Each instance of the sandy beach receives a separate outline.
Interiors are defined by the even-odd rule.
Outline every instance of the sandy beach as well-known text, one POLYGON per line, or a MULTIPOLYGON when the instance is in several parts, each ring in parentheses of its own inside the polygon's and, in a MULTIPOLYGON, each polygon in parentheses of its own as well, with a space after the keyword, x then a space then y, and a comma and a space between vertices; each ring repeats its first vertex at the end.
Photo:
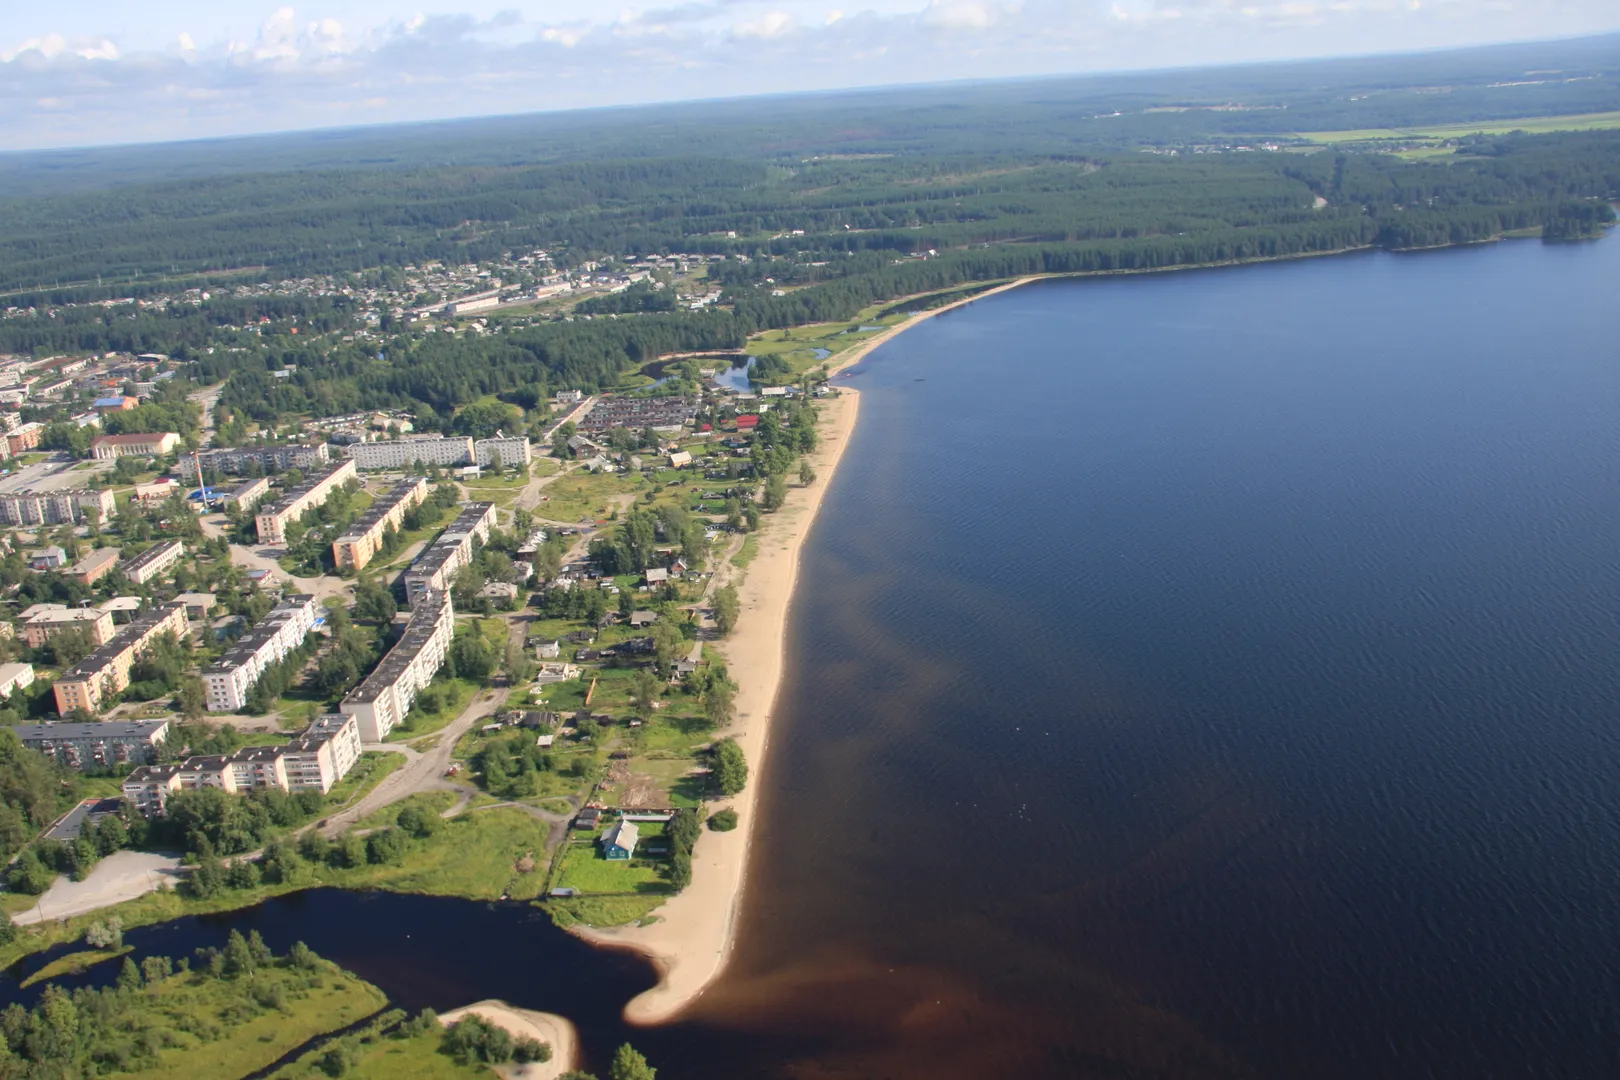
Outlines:
POLYGON ((476 1014, 482 1019, 504 1029, 516 1038, 532 1037, 550 1046, 552 1053, 551 1060, 545 1063, 511 1064, 498 1067, 497 1072, 506 1080, 551 1080, 575 1068, 577 1064, 577 1038, 572 1023, 555 1015, 516 1008, 498 1000, 487 1000, 441 1014, 439 1019, 447 1026, 470 1014, 476 1014))
MULTIPOLYGON (((808 488, 792 484, 787 505, 769 518, 759 534, 759 551, 738 588, 742 610, 735 631, 719 646, 737 686, 737 719, 726 734, 737 739, 750 765, 750 784, 739 797, 710 804, 710 812, 730 806, 739 813, 741 827, 729 833, 705 832, 693 855, 693 884, 656 912, 657 921, 647 926, 577 931, 597 944, 632 948, 650 957, 662 973, 659 985, 629 1002, 624 1015, 631 1024, 652 1025, 671 1019, 697 997, 723 969, 731 953, 746 880, 758 794, 769 781, 769 733, 785 661, 785 631, 798 576, 800 553, 854 430, 859 410, 859 393, 841 386, 838 395, 821 403, 820 443, 810 458, 818 478, 808 488)), ((852 367, 892 338, 931 317, 1034 280, 1026 277, 974 297, 916 315, 833 359, 831 374, 852 367)))

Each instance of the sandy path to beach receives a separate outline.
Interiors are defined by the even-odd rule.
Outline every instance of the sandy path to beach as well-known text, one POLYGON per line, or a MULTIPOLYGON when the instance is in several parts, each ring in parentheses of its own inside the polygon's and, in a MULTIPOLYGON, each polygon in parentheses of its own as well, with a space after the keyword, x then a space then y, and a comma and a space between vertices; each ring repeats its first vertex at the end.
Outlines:
MULTIPOLYGON (((748 867, 757 797, 769 775, 768 737, 784 664, 785 631, 798 574, 800 552, 853 432, 859 411, 859 393, 841 386, 838 397, 821 402, 820 445, 810 459, 818 477, 808 488, 792 485, 787 506, 769 518, 759 535, 759 551, 738 588, 741 610, 736 631, 718 647, 739 687, 736 697, 737 720, 725 734, 735 737, 746 755, 751 771, 749 786, 739 797, 710 804, 709 812, 730 807, 738 811, 742 826, 729 834, 705 831, 693 854, 693 884, 657 911, 652 925, 605 930, 579 929, 581 936, 596 943, 634 948, 651 958, 663 975, 658 986, 630 1001, 624 1015, 631 1023, 651 1025, 670 1019, 698 997, 723 968, 730 955, 748 867)), ((890 339, 933 316, 1026 283, 1025 278, 916 316, 833 358, 832 374, 853 366, 890 339)))
POLYGON ((486 1000, 465 1007, 440 1014, 439 1020, 447 1026, 470 1014, 475 1014, 487 1022, 500 1027, 516 1038, 531 1037, 550 1046, 552 1052, 550 1061, 544 1063, 510 1064, 498 1067, 496 1071, 505 1080, 551 1080, 575 1068, 577 1061, 577 1036, 573 1026, 567 1019, 551 1014, 515 1008, 500 1000, 486 1000))

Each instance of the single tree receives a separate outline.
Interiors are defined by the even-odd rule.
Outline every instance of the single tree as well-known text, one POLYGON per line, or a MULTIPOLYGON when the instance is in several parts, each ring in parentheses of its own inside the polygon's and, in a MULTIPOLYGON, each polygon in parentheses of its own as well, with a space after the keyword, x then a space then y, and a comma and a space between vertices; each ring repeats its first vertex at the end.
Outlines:
POLYGON ((801 485, 808 486, 814 483, 816 479, 816 473, 809 460, 806 458, 800 460, 799 473, 799 478, 801 485))
POLYGON ((609 1080, 655 1080, 656 1070, 651 1067, 644 1056, 637 1052, 628 1043, 620 1046, 615 1054, 609 1070, 609 1080))

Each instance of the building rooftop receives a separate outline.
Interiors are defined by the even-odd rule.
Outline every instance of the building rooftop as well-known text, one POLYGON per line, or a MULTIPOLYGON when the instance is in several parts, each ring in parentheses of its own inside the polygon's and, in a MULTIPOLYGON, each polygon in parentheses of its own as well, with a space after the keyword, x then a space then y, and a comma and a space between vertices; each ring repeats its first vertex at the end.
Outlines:
POLYGON ((141 570, 168 557, 176 550, 184 547, 180 540, 172 540, 159 543, 146 551, 126 561, 122 566, 125 573, 141 570))
POLYGON ((465 508, 431 545, 422 551, 407 571, 408 575, 430 577, 441 569, 451 559, 455 552, 494 506, 494 502, 477 502, 466 504, 465 508))
POLYGON ((447 592, 430 591, 412 612, 404 632, 399 641, 370 674, 343 701, 361 704, 372 703, 379 699, 388 688, 394 685, 433 637, 443 610, 451 602, 447 592))
POLYGON ((280 515, 290 509, 294 503, 306 496, 341 470, 354 468, 349 460, 328 465, 299 484, 284 490, 281 497, 268 507, 260 510, 259 515, 280 515))
POLYGON ((359 541, 382 521, 387 514, 425 485, 425 480, 419 478, 401 482, 393 487, 353 521, 346 531, 338 538, 337 543, 351 543, 359 541))
POLYGON ((137 738, 149 740, 167 730, 168 720, 146 721, 114 721, 82 723, 49 721, 38 724, 17 724, 13 729, 22 741, 50 739, 137 738))
POLYGON ((83 681, 98 675, 114 658, 118 656, 134 642, 143 637, 175 610, 184 611, 184 605, 170 602, 160 604, 135 619, 105 644, 96 649, 60 677, 61 681, 83 681))
POLYGON ((306 594, 294 594, 286 597, 259 622, 235 641, 221 655, 217 661, 202 670, 204 676, 211 674, 224 675, 253 661, 260 649, 277 635, 288 620, 295 618, 300 609, 313 600, 313 596, 306 594))

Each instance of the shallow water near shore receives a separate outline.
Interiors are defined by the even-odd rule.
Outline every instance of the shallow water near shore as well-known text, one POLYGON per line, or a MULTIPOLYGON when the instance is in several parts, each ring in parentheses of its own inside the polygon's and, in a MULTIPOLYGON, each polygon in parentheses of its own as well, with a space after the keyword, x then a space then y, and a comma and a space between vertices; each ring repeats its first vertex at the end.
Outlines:
POLYGON ((179 954, 255 927, 279 950, 300 938, 414 1009, 494 997, 573 1019, 594 1068, 628 1037, 658 1065, 660 1078, 1378 1078, 1620 1075, 1620 558, 1620 352, 1612 317, 1620 238, 1580 246, 1521 243, 1411 255, 1378 254, 1191 273, 1034 284, 938 317, 884 345, 846 378, 862 390, 861 420, 806 547, 734 964, 678 1024, 629 1032, 618 1011, 654 977, 633 955, 587 948, 524 907, 321 890, 237 914, 131 932, 139 950, 179 954))

